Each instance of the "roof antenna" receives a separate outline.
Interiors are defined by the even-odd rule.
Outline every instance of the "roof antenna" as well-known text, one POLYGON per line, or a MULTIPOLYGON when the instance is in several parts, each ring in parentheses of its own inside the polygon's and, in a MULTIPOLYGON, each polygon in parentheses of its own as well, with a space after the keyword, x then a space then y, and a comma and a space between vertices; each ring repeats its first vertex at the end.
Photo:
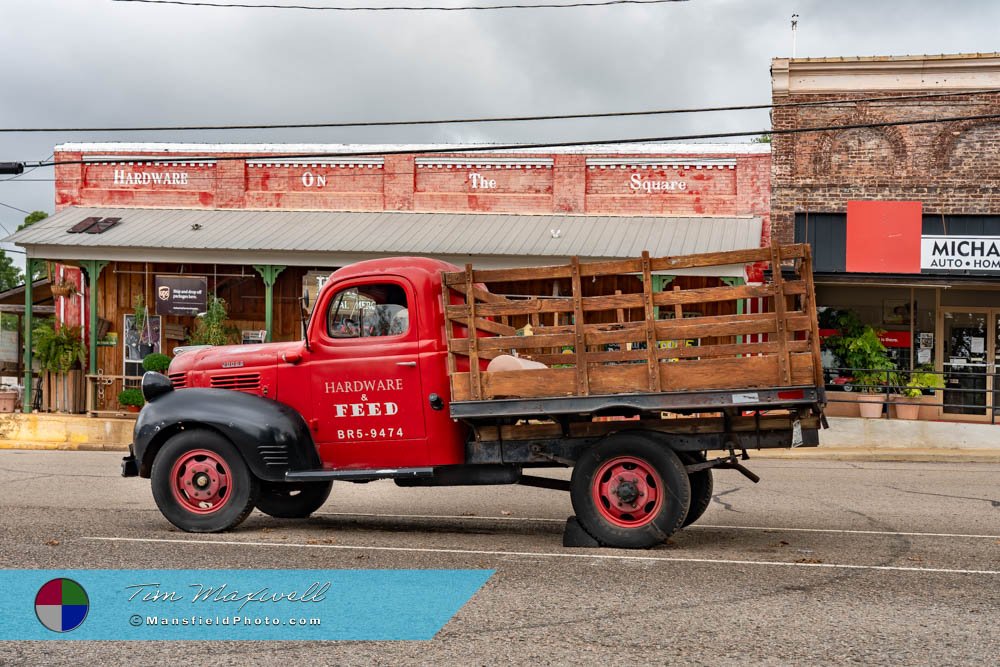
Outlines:
POLYGON ((796 58, 796 37, 799 14, 793 13, 791 17, 792 46, 792 59, 796 58))

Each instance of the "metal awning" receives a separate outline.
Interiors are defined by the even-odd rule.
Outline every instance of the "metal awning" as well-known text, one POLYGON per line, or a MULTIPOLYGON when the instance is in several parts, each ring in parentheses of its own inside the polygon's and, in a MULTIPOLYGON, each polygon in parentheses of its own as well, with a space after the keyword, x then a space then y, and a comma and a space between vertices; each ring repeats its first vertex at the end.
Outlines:
MULTIPOLYGON (((481 268, 562 264, 575 255, 586 262, 639 256, 647 249, 653 257, 759 248, 763 221, 758 217, 649 217, 556 215, 461 214, 447 213, 221 210, 69 207, 5 239, 25 248, 28 257, 71 262, 81 260, 288 265, 336 267, 367 259, 391 256, 429 256, 461 265, 470 262, 481 268), (88 218, 120 218, 100 233, 70 233, 70 229, 88 218)), ((745 277, 745 266, 738 265, 714 268, 708 273, 685 269, 678 274, 745 277)))

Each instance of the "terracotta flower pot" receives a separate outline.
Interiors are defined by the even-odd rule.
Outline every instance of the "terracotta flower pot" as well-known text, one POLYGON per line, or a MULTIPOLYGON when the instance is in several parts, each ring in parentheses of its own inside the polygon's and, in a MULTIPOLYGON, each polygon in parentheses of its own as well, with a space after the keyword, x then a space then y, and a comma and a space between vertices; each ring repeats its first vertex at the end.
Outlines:
POLYGON ((859 410, 861 418, 877 419, 881 418, 884 405, 884 396, 880 394, 859 394, 858 399, 859 410))
POLYGON ((50 286, 53 297, 62 297, 64 298, 72 296, 76 291, 74 285, 67 283, 57 283, 50 286))
POLYGON ((893 396, 895 418, 906 420, 914 420, 918 419, 921 407, 918 403, 920 397, 911 398, 904 396, 893 396))

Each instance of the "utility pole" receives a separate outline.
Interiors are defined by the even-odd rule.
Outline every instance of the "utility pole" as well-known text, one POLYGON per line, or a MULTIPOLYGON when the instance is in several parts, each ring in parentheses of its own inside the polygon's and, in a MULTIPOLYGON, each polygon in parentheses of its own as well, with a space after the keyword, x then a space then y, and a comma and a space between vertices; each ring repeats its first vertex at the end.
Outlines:
POLYGON ((796 57, 796 38, 797 28, 799 16, 797 13, 793 13, 791 19, 792 45, 792 51, 791 55, 793 59, 796 57))

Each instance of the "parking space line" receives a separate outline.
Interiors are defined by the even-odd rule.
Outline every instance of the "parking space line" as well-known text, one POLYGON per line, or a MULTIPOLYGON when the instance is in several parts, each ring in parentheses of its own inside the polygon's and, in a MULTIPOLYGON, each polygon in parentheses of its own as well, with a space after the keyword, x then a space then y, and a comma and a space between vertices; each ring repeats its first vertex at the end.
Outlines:
MULTIPOLYGON (((718 529, 756 531, 777 531, 840 534, 929 537, 985 539, 1000 540, 1000 535, 935 533, 921 532, 885 531, 850 529, 834 529, 791 527, 743 526, 701 524, 694 524, 684 529, 718 529)), ((535 522, 564 524, 566 520, 549 518, 501 516, 445 515, 391 514, 339 512, 317 512, 312 516, 324 516, 382 518, 434 519, 464 520, 468 521, 481 520, 535 522)))
POLYGON ((190 540, 172 539, 87 536, 80 539, 95 541, 160 544, 259 547, 328 549, 351 551, 375 551, 417 553, 534 558, 553 558, 636 561, 641 562, 661 562, 778 567, 792 567, 926 573, 953 574, 1000 575, 1000 570, 981 570, 872 565, 745 560, 647 556, 608 554, 551 552, 529 552, 464 549, 316 544, 194 539, 190 540))

